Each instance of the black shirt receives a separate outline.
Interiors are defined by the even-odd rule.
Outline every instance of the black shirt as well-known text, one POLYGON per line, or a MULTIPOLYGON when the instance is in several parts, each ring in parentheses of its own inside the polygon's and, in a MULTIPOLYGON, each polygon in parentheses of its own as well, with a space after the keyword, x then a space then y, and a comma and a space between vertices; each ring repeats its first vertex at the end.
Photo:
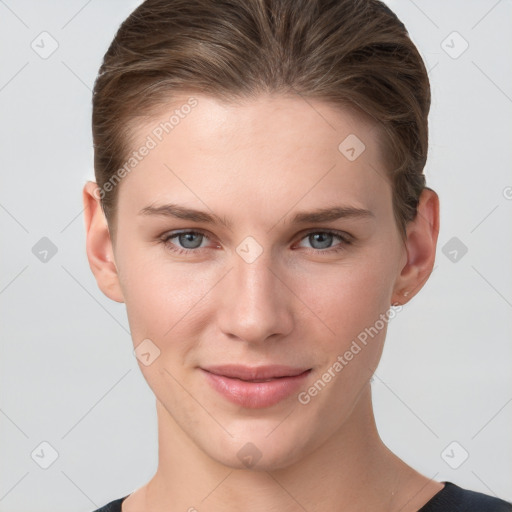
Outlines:
MULTIPOLYGON (((477 492, 464 489, 450 482, 441 482, 445 484, 444 488, 431 498, 418 512, 512 512, 512 503, 477 492)), ((109 503, 93 512, 121 512, 121 503, 129 496, 125 496, 109 503)))

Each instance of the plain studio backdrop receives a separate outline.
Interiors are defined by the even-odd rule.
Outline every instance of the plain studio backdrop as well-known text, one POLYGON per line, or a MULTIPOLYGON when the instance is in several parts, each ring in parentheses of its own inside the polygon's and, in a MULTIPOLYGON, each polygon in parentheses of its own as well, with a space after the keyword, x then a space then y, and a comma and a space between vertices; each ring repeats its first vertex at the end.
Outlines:
MULTIPOLYGON (((151 478, 157 466, 156 402, 138 367, 133 351, 124 304, 113 303, 99 291, 86 259, 81 193, 85 180, 94 179, 91 129, 91 91, 101 60, 118 27, 139 2, 123 0, 1 0, 0 5, 0 64, 1 152, 0 220, 2 239, 0 258, 1 355, 0 360, 0 512, 85 512, 131 492, 151 478)), ((421 292, 390 322, 383 357, 372 384, 377 425, 385 443, 402 459, 427 476, 512 500, 512 218, 512 133, 511 0, 389 0, 389 5, 404 23, 427 64, 432 88, 429 159, 425 171, 428 185, 438 192, 441 202, 441 225, 435 269, 421 292)))

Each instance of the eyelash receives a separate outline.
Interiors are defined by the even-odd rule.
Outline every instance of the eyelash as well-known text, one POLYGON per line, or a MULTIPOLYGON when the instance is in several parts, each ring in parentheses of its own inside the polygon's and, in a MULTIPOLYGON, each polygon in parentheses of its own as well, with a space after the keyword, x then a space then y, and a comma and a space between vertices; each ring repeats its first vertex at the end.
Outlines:
MULTIPOLYGON (((338 253, 346 250, 346 246, 352 243, 351 237, 347 234, 341 232, 330 230, 311 230, 304 234, 300 241, 312 234, 325 234, 332 235, 342 241, 342 244, 334 247, 325 249, 303 248, 316 254, 322 253, 338 253)), ((203 236, 204 238, 209 239, 205 233, 195 230, 190 230, 188 231, 181 231, 168 233, 162 237, 161 241, 168 250, 174 253, 182 255, 200 251, 202 249, 206 249, 202 247, 194 249, 187 249, 176 247, 176 245, 169 242, 172 239, 185 234, 191 234, 203 236)))

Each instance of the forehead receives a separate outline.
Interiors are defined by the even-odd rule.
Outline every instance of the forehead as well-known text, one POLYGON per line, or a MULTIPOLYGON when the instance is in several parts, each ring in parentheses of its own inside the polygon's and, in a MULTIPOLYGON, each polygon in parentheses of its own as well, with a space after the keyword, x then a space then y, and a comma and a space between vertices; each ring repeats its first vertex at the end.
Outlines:
POLYGON ((145 146, 150 147, 123 180, 119 199, 129 196, 130 202, 142 208, 151 203, 169 201, 199 205, 199 200, 209 201, 216 207, 243 207, 239 215, 261 213, 263 207, 275 214, 287 210, 299 200, 302 206, 318 206, 318 200, 334 204, 344 200, 349 205, 376 209, 385 208, 391 197, 382 158, 376 126, 368 116, 359 115, 354 109, 343 109, 319 100, 305 99, 298 95, 287 96, 265 95, 233 102, 224 102, 215 98, 194 94, 184 94, 158 110, 153 118, 132 127, 134 152, 145 146))

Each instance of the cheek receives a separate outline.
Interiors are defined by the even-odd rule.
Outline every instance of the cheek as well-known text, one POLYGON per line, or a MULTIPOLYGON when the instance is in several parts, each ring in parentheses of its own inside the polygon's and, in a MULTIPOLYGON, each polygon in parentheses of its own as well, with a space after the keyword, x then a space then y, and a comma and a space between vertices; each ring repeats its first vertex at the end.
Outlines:
POLYGON ((323 269, 316 275, 308 277, 304 285, 303 296, 308 298, 308 302, 317 315, 330 329, 331 336, 323 337, 327 343, 341 347, 350 341, 366 328, 374 325, 381 315, 386 313, 390 306, 390 300, 394 278, 391 261, 382 259, 367 257, 362 254, 360 258, 354 258, 338 267, 331 267, 328 272, 323 269))
MULTIPOLYGON (((193 326, 194 306, 200 301, 202 296, 207 292, 198 282, 197 286, 192 275, 188 279, 186 273, 168 275, 167 279, 158 274, 154 268, 149 270, 158 275, 152 276, 149 272, 144 280, 135 280, 131 289, 126 298, 126 306, 132 332, 139 336, 148 337, 156 340, 160 343, 168 343, 179 336, 185 326, 193 326)), ((188 331, 188 335, 192 336, 194 332, 188 331)))
POLYGON ((148 338, 157 340, 161 342, 179 334, 180 329, 185 325, 190 325, 190 320, 194 307, 208 291, 210 286, 208 279, 198 279, 197 267, 190 264, 178 264, 165 259, 163 255, 164 248, 141 249, 127 244, 120 251, 121 284, 125 300, 128 317, 134 341, 138 338, 148 338))
POLYGON ((304 389, 300 399, 301 404, 314 403, 317 410, 325 412, 325 417, 332 417, 328 411, 337 410, 341 418, 348 415, 360 393, 364 389, 379 363, 384 345, 389 319, 393 317, 389 301, 392 278, 389 268, 391 261, 375 261, 372 265, 363 261, 343 268, 316 280, 315 293, 309 295, 311 303, 316 305, 315 311, 332 332, 326 331, 319 321, 311 330, 318 348, 318 352, 324 355, 315 380, 308 389, 304 389), (323 294, 319 290, 328 290, 323 294))

